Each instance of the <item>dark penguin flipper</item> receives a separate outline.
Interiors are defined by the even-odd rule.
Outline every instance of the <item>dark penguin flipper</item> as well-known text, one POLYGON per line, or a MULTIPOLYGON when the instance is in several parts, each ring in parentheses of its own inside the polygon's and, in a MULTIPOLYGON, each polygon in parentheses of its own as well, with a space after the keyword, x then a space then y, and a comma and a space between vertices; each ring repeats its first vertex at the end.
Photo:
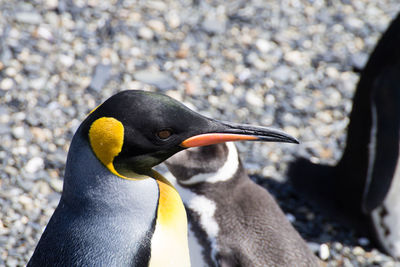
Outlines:
POLYGON ((342 221, 356 223, 357 230, 368 229, 369 221, 364 219, 369 217, 370 212, 382 203, 390 187, 398 159, 399 149, 400 97, 400 14, 393 21, 378 43, 360 77, 353 100, 353 107, 350 116, 350 123, 348 127, 346 148, 341 159, 335 167, 314 164, 304 159, 298 159, 289 166, 288 177, 295 188, 302 192, 324 211, 342 221))
MULTIPOLYGON (((377 140, 384 136, 383 132, 398 131, 394 126, 395 117, 389 118, 385 114, 391 110, 391 105, 395 105, 399 99, 395 97, 389 98, 394 92, 390 93, 391 89, 385 89, 390 82, 394 86, 393 81, 386 81, 385 88, 379 88, 383 86, 382 80, 390 69, 400 61, 399 49, 400 45, 400 15, 391 24, 378 43, 370 57, 366 66, 362 72, 358 83, 353 101, 353 107, 350 117, 350 123, 348 129, 346 147, 342 158, 337 166, 338 176, 338 182, 345 191, 341 192, 346 196, 353 194, 356 202, 354 204, 366 214, 382 202, 388 190, 392 178, 391 174, 379 179, 379 183, 385 183, 376 186, 377 180, 372 179, 373 175, 377 173, 381 168, 375 169, 376 166, 388 166, 384 161, 393 160, 397 160, 394 153, 384 152, 381 147, 382 143, 391 141, 393 146, 398 146, 398 140, 394 140, 393 137, 388 140, 377 140), (392 124, 394 128, 388 129, 389 124, 392 124)), ((394 113, 390 116, 398 116, 398 113, 394 113)))
MULTIPOLYGON (((376 130, 377 128, 375 143, 374 147, 375 151, 371 152, 373 158, 373 162, 369 181, 367 175, 367 182, 365 188, 365 192, 362 203, 363 211, 368 214, 382 203, 386 196, 390 188, 397 164, 398 164, 399 150, 400 108, 400 63, 385 70, 376 82, 374 93, 374 102, 375 112, 373 116, 376 116, 376 130)), ((400 38, 400 30, 398 35, 400 38)))
POLYGON ((369 83, 369 89, 371 92, 371 104, 372 126, 376 131, 375 136, 371 133, 370 160, 370 168, 367 178, 362 204, 363 211, 368 214, 374 209, 381 204, 389 190, 397 163, 399 155, 400 106, 400 15, 391 23, 391 24, 379 42, 371 56, 361 78, 372 79, 369 83))

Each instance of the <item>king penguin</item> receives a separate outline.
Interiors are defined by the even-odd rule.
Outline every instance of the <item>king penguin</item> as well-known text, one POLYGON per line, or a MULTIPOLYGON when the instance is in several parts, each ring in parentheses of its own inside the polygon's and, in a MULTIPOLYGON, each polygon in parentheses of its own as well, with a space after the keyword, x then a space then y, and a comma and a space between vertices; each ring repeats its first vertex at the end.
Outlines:
POLYGON ((353 100, 353 105, 348 128, 346 146, 342 157, 336 166, 326 166, 310 164, 303 159, 296 161, 290 168, 289 175, 295 185, 309 196, 314 196, 320 203, 324 203, 324 209, 334 214, 336 218, 339 216, 375 241, 387 253, 400 260, 400 129, 400 13, 392 22, 377 44, 360 76, 353 100))
POLYGON ((235 146, 231 141, 227 143, 190 149, 181 152, 168 159, 165 163, 170 171, 165 177, 173 183, 182 197, 189 219, 189 245, 192 267, 214 267, 221 266, 228 267, 232 266, 253 267, 275 266, 284 267, 302 266, 307 267, 320 266, 320 261, 309 249, 306 243, 290 223, 272 196, 263 188, 252 181, 247 175, 235 146))
POLYGON ((263 127, 222 122, 204 117, 165 95, 137 90, 129 90, 118 93, 110 98, 90 113, 77 130, 72 140, 67 159, 62 195, 60 201, 45 230, 27 266, 122 266, 181 267, 190 266, 187 235, 187 220, 185 210, 180 197, 174 187, 152 168, 177 152, 189 147, 208 145, 222 142, 242 140, 287 142, 298 143, 295 139, 281 131, 263 127))

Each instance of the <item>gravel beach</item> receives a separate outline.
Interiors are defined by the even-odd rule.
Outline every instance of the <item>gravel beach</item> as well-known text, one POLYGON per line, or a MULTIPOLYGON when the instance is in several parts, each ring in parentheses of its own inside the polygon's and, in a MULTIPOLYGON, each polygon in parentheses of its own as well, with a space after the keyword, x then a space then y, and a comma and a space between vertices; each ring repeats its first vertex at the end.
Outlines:
POLYGON ((352 106, 352 98, 359 74, 382 33, 400 10, 399 0, 357 0, 327 1, 317 0, 249 1, 124 1, 76 0, 10 1, 0 0, 0 266, 23 266, 27 263, 44 228, 58 203, 62 186, 62 180, 69 143, 75 131, 88 112, 110 96, 124 89, 140 89, 163 92, 181 101, 205 115, 224 120, 270 126, 282 129, 300 140, 300 145, 268 143, 238 143, 241 156, 249 173, 258 182, 266 186, 277 199, 287 216, 318 256, 330 266, 400 266, 399 262, 377 250, 368 239, 312 210, 285 181, 288 163, 301 156, 315 163, 335 164, 340 157, 345 144, 348 116, 352 106))

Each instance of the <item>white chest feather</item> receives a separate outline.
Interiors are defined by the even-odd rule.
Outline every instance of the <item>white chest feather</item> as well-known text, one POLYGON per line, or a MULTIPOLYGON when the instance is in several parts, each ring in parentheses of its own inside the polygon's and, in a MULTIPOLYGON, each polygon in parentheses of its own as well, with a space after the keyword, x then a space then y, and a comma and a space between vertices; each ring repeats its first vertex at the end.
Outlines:
POLYGON ((395 257, 400 258, 400 193, 400 164, 398 164, 392 182, 390 189, 382 205, 375 209, 372 213, 372 219, 376 229, 378 237, 383 246, 395 257))
MULTIPOLYGON (((182 187, 177 183, 175 178, 170 172, 164 175, 175 187, 178 191, 185 205, 185 207, 198 215, 200 219, 199 220, 200 227, 206 232, 208 240, 211 245, 211 257, 214 262, 216 262, 216 255, 218 251, 217 237, 219 232, 219 227, 217 222, 214 217, 216 209, 216 204, 211 200, 201 195, 197 195, 188 189, 182 187)), ((203 252, 203 247, 199 243, 190 226, 189 228, 189 249, 192 267, 202 267, 207 266, 204 260, 203 252)), ((189 227, 191 224, 189 221, 189 227)))

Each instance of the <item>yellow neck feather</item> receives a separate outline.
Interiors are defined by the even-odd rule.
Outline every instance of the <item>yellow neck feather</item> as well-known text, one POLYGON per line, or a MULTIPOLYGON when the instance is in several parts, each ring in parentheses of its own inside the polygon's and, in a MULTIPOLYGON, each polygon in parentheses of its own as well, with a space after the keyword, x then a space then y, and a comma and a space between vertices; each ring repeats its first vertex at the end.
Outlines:
POLYGON ((180 266, 185 267, 190 266, 190 262, 187 235, 187 221, 186 212, 182 201, 176 189, 161 175, 157 172, 153 170, 153 176, 159 185, 160 193, 155 231, 152 238, 150 267, 155 267, 180 266))

